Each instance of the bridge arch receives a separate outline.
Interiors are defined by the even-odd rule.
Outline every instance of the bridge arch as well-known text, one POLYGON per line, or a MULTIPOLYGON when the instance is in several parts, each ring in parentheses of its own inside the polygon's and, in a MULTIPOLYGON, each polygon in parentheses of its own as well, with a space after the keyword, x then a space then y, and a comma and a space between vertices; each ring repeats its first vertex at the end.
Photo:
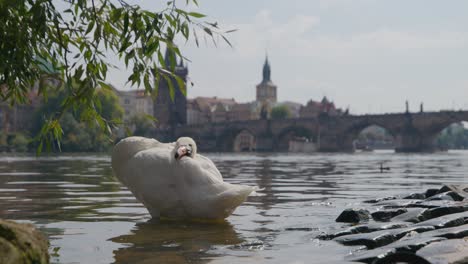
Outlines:
POLYGON ((344 143, 348 149, 353 150, 371 150, 376 148, 393 149, 395 146, 396 134, 392 130, 388 129, 386 125, 379 122, 365 121, 352 126, 344 132, 344 143))
POLYGON ((457 121, 445 126, 443 129, 438 128, 439 132, 434 136, 433 143, 437 150, 460 149, 468 149, 468 117, 466 121, 457 121))
POLYGON ((317 140, 315 134, 309 129, 302 126, 292 126, 285 128, 279 132, 276 138, 276 142, 275 149, 282 152, 294 151, 293 148, 293 142, 306 142, 311 144, 317 140))
POLYGON ((246 128, 234 129, 229 128, 224 131, 220 135, 217 140, 217 145, 220 150, 225 151, 243 152, 252 151, 256 151, 257 138, 253 132, 246 128))

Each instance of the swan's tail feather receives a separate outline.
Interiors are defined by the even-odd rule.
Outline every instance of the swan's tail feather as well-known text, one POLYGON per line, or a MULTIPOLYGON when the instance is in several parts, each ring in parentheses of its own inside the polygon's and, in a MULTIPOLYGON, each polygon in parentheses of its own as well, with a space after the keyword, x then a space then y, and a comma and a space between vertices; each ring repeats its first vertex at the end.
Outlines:
POLYGON ((220 194, 218 200, 218 204, 219 208, 223 208, 223 217, 225 218, 229 216, 236 208, 244 202, 251 193, 255 191, 255 187, 240 185, 231 185, 230 189, 220 194))

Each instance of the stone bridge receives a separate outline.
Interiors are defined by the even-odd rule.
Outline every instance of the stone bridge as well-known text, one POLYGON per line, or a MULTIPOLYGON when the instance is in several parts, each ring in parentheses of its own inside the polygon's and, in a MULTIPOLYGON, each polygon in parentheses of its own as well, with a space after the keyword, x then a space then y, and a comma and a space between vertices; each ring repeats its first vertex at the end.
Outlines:
POLYGON ((287 151, 290 139, 301 137, 315 143, 319 151, 326 151, 330 152, 354 150, 354 141, 362 130, 372 125, 376 125, 385 128, 394 138, 397 152, 429 152, 435 150, 434 141, 438 134, 450 124, 468 120, 468 111, 441 111, 439 112, 399 113, 368 115, 357 115, 335 116, 321 115, 316 118, 303 118, 272 120, 256 120, 188 125, 175 127, 171 132, 172 140, 180 136, 189 136, 195 139, 200 149, 206 151, 287 151))

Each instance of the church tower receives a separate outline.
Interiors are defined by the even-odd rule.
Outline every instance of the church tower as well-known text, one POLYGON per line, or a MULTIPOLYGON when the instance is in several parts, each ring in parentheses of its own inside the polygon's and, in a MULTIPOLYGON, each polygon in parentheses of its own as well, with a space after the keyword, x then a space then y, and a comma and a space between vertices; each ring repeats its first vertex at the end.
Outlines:
POLYGON ((277 101, 277 87, 271 80, 271 68, 268 60, 268 56, 267 55, 263 66, 263 78, 261 82, 261 83, 256 86, 256 101, 267 105, 278 102, 277 101))
MULTIPOLYGON (((164 126, 173 126, 187 123, 187 97, 182 93, 181 89, 186 90, 187 85, 184 87, 180 87, 174 78, 170 78, 174 88, 174 100, 171 99, 171 93, 169 85, 165 78, 161 77, 159 81, 158 94, 154 102, 154 117, 158 120, 158 124, 164 126)), ((170 68, 171 60, 176 62, 174 73, 182 79, 186 84, 188 73, 188 67, 183 65, 183 60, 181 57, 179 63, 177 63, 177 57, 175 53, 166 48, 165 59, 166 68, 170 68)))

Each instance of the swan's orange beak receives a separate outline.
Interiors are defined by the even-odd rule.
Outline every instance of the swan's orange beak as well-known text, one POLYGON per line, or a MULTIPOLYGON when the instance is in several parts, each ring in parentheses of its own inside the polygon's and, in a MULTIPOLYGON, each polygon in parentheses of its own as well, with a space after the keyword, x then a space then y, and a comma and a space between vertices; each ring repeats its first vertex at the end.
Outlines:
POLYGON ((184 156, 192 157, 191 156, 192 152, 191 148, 184 145, 178 148, 175 154, 175 158, 179 160, 184 156))

